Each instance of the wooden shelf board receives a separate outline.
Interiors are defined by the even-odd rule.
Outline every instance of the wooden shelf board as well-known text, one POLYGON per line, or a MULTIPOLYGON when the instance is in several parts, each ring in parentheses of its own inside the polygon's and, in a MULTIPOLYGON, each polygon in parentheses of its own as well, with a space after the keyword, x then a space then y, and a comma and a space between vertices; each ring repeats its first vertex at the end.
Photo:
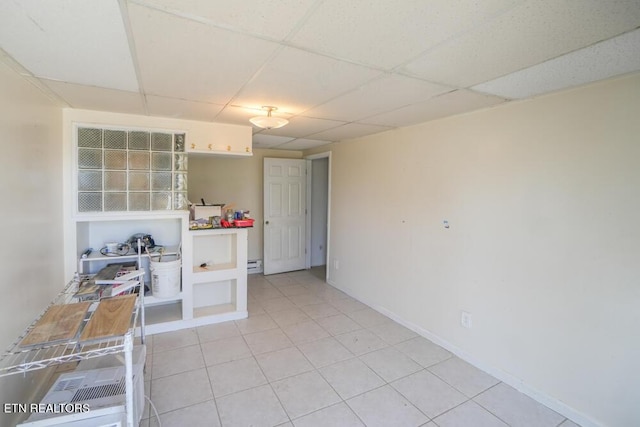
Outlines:
POLYGON ((80 303, 51 306, 35 325, 25 338, 21 341, 20 346, 31 346, 68 340, 74 337, 79 329, 91 304, 90 302, 82 302, 80 303))
POLYGON ((132 295, 120 296, 101 300, 96 310, 85 327, 80 337, 80 341, 90 341, 108 337, 123 336, 129 329, 131 322, 131 317, 136 303, 137 295, 133 294, 132 295))

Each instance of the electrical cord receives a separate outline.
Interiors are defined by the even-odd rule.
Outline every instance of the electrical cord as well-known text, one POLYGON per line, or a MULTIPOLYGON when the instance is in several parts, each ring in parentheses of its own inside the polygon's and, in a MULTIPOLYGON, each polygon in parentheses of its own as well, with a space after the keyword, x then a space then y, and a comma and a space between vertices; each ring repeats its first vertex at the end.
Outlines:
MULTIPOLYGON (((132 249, 128 244, 123 244, 121 248, 116 252, 108 252, 106 247, 101 248, 99 252, 104 256, 113 257, 126 256, 135 254, 137 253, 134 248, 132 253, 132 249)), ((149 251, 146 247, 145 249, 148 255, 152 256, 155 255, 163 255, 160 251, 164 251, 165 247, 161 245, 156 245, 149 251)))
POLYGON ((105 247, 104 247, 100 249, 100 253, 105 256, 117 257, 118 256, 124 256, 128 254, 130 250, 130 246, 128 245, 121 245, 116 252, 107 252, 107 248, 105 247))
POLYGON ((158 423, 158 427, 162 427, 160 418, 159 417, 156 407, 147 395, 144 395, 145 398, 149 403, 153 410, 153 411, 158 423))

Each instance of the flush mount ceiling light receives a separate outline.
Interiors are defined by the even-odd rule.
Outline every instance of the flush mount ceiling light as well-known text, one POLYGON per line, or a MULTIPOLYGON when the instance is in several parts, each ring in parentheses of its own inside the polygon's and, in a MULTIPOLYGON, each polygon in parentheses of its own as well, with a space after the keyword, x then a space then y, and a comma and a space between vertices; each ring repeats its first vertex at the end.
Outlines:
POLYGON ((261 128, 270 129, 274 129, 282 127, 289 123, 289 121, 283 118, 273 117, 271 112, 277 110, 277 107, 269 106, 263 106, 262 109, 267 111, 267 116, 258 116, 250 118, 249 121, 256 126, 261 128))

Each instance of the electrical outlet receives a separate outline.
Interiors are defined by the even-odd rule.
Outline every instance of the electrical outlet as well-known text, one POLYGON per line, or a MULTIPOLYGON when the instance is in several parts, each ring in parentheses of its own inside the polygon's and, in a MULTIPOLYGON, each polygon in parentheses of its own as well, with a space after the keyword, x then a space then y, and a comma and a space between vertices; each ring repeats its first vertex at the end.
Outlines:
POLYGON ((337 270, 340 268, 340 264, 338 259, 334 259, 334 269, 337 270))
POLYGON ((472 317, 470 313, 463 311, 461 313, 461 319, 460 321, 462 326, 468 329, 472 328, 472 317))

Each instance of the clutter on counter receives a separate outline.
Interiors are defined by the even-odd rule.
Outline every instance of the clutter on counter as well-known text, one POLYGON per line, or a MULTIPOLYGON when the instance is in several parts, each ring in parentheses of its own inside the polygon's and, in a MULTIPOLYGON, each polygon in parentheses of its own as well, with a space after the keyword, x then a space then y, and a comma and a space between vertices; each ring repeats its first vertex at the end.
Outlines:
POLYGON ((216 215, 205 218, 199 218, 191 220, 189 226, 190 230, 221 228, 242 228, 253 227, 254 219, 250 217, 250 211, 242 210, 235 211, 231 209, 227 209, 224 217, 216 215))
POLYGON ((242 228, 253 227, 254 220, 250 216, 250 210, 234 209, 234 204, 207 204, 204 198, 200 198, 201 204, 191 204, 189 209, 190 211, 190 219, 189 230, 196 230, 220 228, 242 228))
POLYGON ((210 229, 231 228, 246 228, 253 227, 254 219, 250 218, 244 218, 242 219, 235 219, 231 221, 227 221, 226 219, 213 220, 211 221, 202 219, 190 221, 189 229, 192 230, 210 229))

